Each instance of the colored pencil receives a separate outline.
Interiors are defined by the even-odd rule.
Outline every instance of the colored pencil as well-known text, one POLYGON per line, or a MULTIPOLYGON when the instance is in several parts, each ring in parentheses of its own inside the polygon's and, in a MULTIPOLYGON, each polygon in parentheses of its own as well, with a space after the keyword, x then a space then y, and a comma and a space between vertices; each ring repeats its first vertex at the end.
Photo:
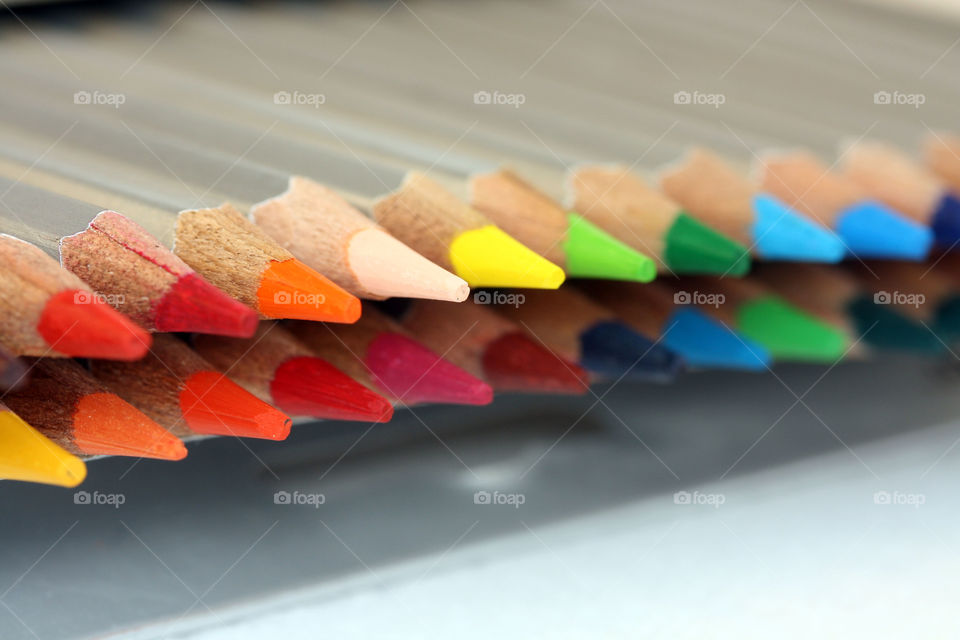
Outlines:
POLYGON ((20 360, 1 345, 0 346, 0 390, 13 389, 25 383, 28 379, 28 375, 26 367, 21 360, 20 360))
POLYGON ((180 339, 169 334, 157 335, 153 347, 146 357, 135 363, 121 363, 106 361, 91 361, 90 366, 92 375, 105 386, 172 433, 181 438, 197 434, 226 435, 283 441, 289 435, 291 420, 285 414, 247 392, 218 371, 180 339))
POLYGON ((588 375, 580 366, 555 354, 527 335, 522 327, 490 309, 486 297, 489 292, 477 292, 472 303, 453 305, 430 301, 418 301, 410 303, 398 313, 400 323, 421 343, 471 374, 488 382, 496 392, 514 392, 582 394, 588 390, 588 375))
POLYGON ((846 249, 834 232, 793 210, 777 199, 759 190, 745 177, 729 166, 718 156, 704 149, 694 149, 677 165, 661 173, 660 184, 665 194, 677 202, 689 213, 704 223, 745 244, 762 259, 836 263, 844 257, 846 249))
POLYGON ((25 422, 7 407, 0 402, 0 479, 22 481, 72 487, 81 483, 86 475, 86 467, 83 461, 65 450, 25 422))
POLYGON ((216 208, 182 211, 177 218, 175 250, 178 256, 209 278, 212 282, 235 298, 260 312, 265 318, 288 318, 354 323, 362 312, 359 300, 291 255, 245 218, 228 203, 216 208))
POLYGON ((306 178, 295 176, 290 179, 288 191, 251 208, 252 219, 278 243, 310 266, 325 274, 342 287, 362 298, 380 299, 398 296, 461 302, 469 295, 469 288, 465 281, 431 262, 392 236, 351 205, 333 190, 306 178))
POLYGON ((669 288, 656 282, 645 285, 626 283, 612 283, 592 282, 580 288, 589 297, 614 312, 618 317, 643 335, 657 337, 663 345, 680 355, 691 368, 712 369, 765 370, 773 363, 770 354, 762 345, 741 335, 691 305, 676 305, 674 294, 669 288))
POLYGON ((740 334, 764 346, 775 360, 833 362, 843 356, 850 342, 843 331, 805 312, 776 295, 758 282, 725 278, 707 277, 690 277, 674 280, 664 280, 673 288, 678 304, 691 304, 735 330, 740 334))
MULTIPOLYGON (((426 176, 353 156, 328 149, 308 147, 301 149, 310 163, 292 170, 323 169, 322 182, 339 190, 349 200, 371 211, 375 220, 395 237, 436 264, 455 273, 473 286, 515 286, 555 288, 563 281, 563 271, 503 232, 484 216, 462 202, 426 176)), ((63 133, 64 128, 74 125, 57 146, 90 149, 109 140, 111 159, 129 162, 162 174, 171 168, 185 176, 196 175, 216 185, 225 179, 224 169, 231 173, 230 190, 257 188, 260 199, 274 197, 289 186, 272 184, 267 196, 258 191, 265 180, 277 180, 276 172, 266 173, 255 165, 192 145, 188 139, 173 140, 177 134, 199 140, 214 123, 202 120, 192 129, 186 130, 189 120, 184 113, 176 134, 151 132, 146 125, 132 138, 107 118, 90 115, 76 125, 75 114, 52 108, 41 111, 30 108, 29 100, 5 95, 0 97, 7 122, 46 136, 63 133)), ((271 166, 287 167, 296 149, 295 142, 278 142, 281 152, 275 154, 268 135, 255 146, 243 150, 240 157, 270 153, 271 166)), ((50 160, 42 157, 38 162, 44 167, 52 165, 50 160)), ((223 146, 229 138, 215 137, 223 146)), ((83 176, 87 179, 102 180, 99 176, 83 176)), ((7 155, 17 152, 8 148, 7 155)))
POLYGON ((313 352, 278 323, 262 323, 254 336, 248 339, 240 339, 206 335, 196 335, 191 344, 200 355, 252 394, 291 415, 340 420, 387 422, 393 417, 393 408, 388 400, 354 380, 325 360, 315 356, 313 352))
POLYGON ((23 239, 43 249, 88 285, 103 299, 148 331, 196 331, 248 336, 256 329, 256 314, 211 285, 137 224, 118 213, 8 179, 0 177, 0 190, 4 194, 0 208, 0 231, 23 239))
POLYGON ((77 455, 115 455, 177 460, 184 458, 187 452, 182 442, 158 424, 106 388, 74 361, 43 358, 31 361, 31 382, 23 388, 9 393, 3 398, 6 405, 24 420, 67 451, 77 455))
POLYGON ((846 177, 833 172, 814 155, 806 152, 795 152, 766 155, 759 164, 760 187, 789 206, 835 230, 851 254, 862 259, 879 258, 922 260, 928 255, 933 242, 933 235, 930 229, 872 199, 860 185, 846 177))
POLYGON ((489 385, 453 364, 410 337, 409 333, 395 322, 374 309, 368 309, 358 323, 351 325, 321 325, 313 323, 293 323, 289 326, 294 335, 318 355, 355 379, 394 401, 408 406, 427 403, 441 403, 483 405, 492 402, 493 392, 489 385))
MULTIPOLYGON (((175 236, 174 254, 214 285, 267 317, 350 322, 360 314, 360 301, 297 259, 229 205, 215 208, 193 209, 176 214, 159 211, 150 216, 127 209, 127 214, 157 237, 175 236)), ((182 190, 191 191, 184 183, 178 183, 169 195, 124 179, 125 174, 142 182, 144 171, 158 163, 164 172, 164 158, 179 161, 181 170, 187 175, 202 159, 163 140, 151 140, 151 147, 144 147, 145 142, 102 123, 92 126, 72 120, 65 125, 68 132, 58 144, 40 157, 28 158, 33 153, 21 145, 7 147, 0 152, 76 182, 91 184, 117 191, 132 199, 145 199, 154 206, 167 207, 197 199, 182 195, 182 190), (105 160, 92 151, 100 148, 109 143, 109 158, 105 160)), ((42 132, 64 124, 60 115, 48 118, 38 112, 19 111, 20 105, 4 105, 4 113, 25 129, 35 128, 42 132)), ((48 182, 53 190, 70 188, 72 182, 58 180, 48 182)), ((21 140, 31 143, 21 130, 21 140)))
POLYGON ((616 380, 623 378, 638 380, 664 382, 674 379, 685 367, 683 359, 661 343, 639 333, 617 318, 615 314, 570 287, 566 287, 556 292, 524 291, 522 304, 499 304, 496 310, 520 325, 537 341, 566 359, 577 363, 585 369, 599 376, 616 380))
POLYGON ((892 146, 880 142, 862 141, 847 148, 841 155, 842 173, 862 187, 871 196, 918 222, 931 228, 936 242, 944 247, 951 247, 960 241, 960 199, 949 192, 935 176, 929 173, 910 157, 892 146))
POLYGON ((678 203, 645 183, 639 176, 622 166, 581 166, 568 173, 567 187, 575 210, 592 222, 610 233, 619 237, 635 248, 643 250, 657 259, 662 268, 674 274, 725 274, 729 276, 742 276, 750 270, 751 261, 747 248, 699 221, 685 211, 678 203))
POLYGON ((76 276, 62 268, 55 260, 35 246, 13 237, 0 233, 0 341, 17 355, 64 357, 95 357, 132 360, 141 357, 147 350, 151 342, 150 335, 101 300, 76 276))

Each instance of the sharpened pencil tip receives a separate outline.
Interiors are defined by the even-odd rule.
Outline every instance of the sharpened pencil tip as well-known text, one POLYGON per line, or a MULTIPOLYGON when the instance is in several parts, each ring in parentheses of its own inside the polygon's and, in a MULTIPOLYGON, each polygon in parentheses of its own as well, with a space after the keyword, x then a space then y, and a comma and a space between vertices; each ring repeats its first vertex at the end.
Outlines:
POLYGON ((664 260, 668 268, 675 273, 692 274, 742 276, 749 272, 751 265, 751 257, 747 248, 725 235, 705 225, 686 213, 680 213, 669 228, 664 239, 664 260))
POLYGON ((754 196, 755 225, 753 231, 756 252, 762 258, 772 260, 784 260, 831 263, 839 262, 846 255, 846 247, 837 234, 816 222, 794 211, 778 200, 766 194, 758 194, 754 196))
POLYGON ((427 403, 440 403, 482 405, 490 403, 493 398, 492 387, 447 361, 412 339, 396 333, 382 333, 373 340, 368 347, 365 362, 377 384, 391 396, 408 405, 427 403))
POLYGON ((520 287, 544 289, 557 289, 563 282, 566 276, 561 268, 545 259, 495 226, 488 225, 461 233, 450 244, 450 260, 456 273, 474 287, 520 287))
POLYGON ((183 389, 180 394, 180 406, 186 425, 192 430, 198 433, 214 435, 228 435, 275 440, 284 440, 290 433, 291 419, 280 411, 257 398, 218 372, 210 371, 199 371, 190 376, 183 384, 183 389))
POLYGON ((60 291, 48 300, 37 326, 37 330, 53 350, 71 357, 83 357, 122 360, 136 360, 146 355, 151 343, 151 337, 146 331, 102 301, 92 292, 77 289, 60 291))
POLYGON ((741 336, 697 309, 690 308, 677 310, 669 316, 665 324, 668 329, 663 337, 664 344, 682 356, 691 367, 733 369, 758 371, 767 369, 773 362, 766 348, 754 341, 741 336))
POLYGON ((173 460, 183 459, 188 453, 181 441, 137 409, 112 393, 100 392, 87 395, 78 401, 73 418, 73 436, 76 447, 84 453, 92 455, 115 455, 173 460))
POLYGON ((577 364, 569 362, 535 342, 522 333, 507 333, 486 346, 483 356, 483 370, 486 377, 496 391, 544 392, 567 394, 585 394, 588 389, 588 374, 577 364))
POLYGON ((68 487, 75 487, 83 481, 87 473, 85 463, 81 460, 63 449, 10 411, 0 408, 0 479, 26 481, 68 487))
POLYGON ((562 245, 566 258, 566 271, 570 276, 630 281, 649 282, 656 277, 656 263, 649 257, 633 249, 602 230, 576 213, 568 213, 569 224, 566 237, 562 245))
POLYGON ((155 325, 158 332, 194 332, 245 338, 250 337, 255 333, 259 320, 256 312, 228 295, 193 272, 179 278, 158 303, 155 309, 155 325))
POLYGON ((686 363, 680 356, 663 345, 650 339, 618 321, 602 321, 592 325, 580 335, 581 351, 581 363, 586 369, 614 379, 625 377, 632 379, 665 382, 671 381, 686 368, 686 363))
POLYGON ((393 417, 393 407, 389 401, 351 378, 321 358, 301 356, 288 359, 277 368, 270 386, 272 398, 278 407, 292 415, 352 421, 387 422, 393 417))
POLYGON ((761 296, 740 306, 737 312, 737 326, 740 333, 765 346, 774 359, 821 362, 832 362, 844 355, 849 341, 843 332, 804 312, 792 305, 774 296, 761 296))
POLYGON ((261 275, 261 281, 257 292, 258 306, 261 313, 270 318, 310 320, 345 323, 357 322, 361 313, 360 300, 298 260, 292 258, 281 261, 273 261, 261 275))
POLYGON ((417 298, 461 302, 469 295, 469 287, 464 280, 437 265, 379 228, 369 228, 356 233, 350 240, 348 251, 349 265, 359 283, 372 294, 384 298, 396 297, 417 298))
POLYGON ((933 233, 929 228, 905 217, 893 210, 875 201, 865 201, 847 208, 838 215, 835 224, 836 231, 843 239, 851 254, 863 258, 874 258, 897 259, 920 261, 925 259, 931 248, 933 241, 933 233))

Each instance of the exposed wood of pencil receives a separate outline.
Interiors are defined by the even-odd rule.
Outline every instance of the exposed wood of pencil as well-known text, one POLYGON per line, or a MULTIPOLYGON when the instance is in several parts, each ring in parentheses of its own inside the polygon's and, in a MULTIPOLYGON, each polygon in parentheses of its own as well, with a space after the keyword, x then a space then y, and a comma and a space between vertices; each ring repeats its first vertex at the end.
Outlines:
POLYGON ((515 322, 532 335, 535 340, 570 361, 579 362, 581 354, 580 337, 582 333, 596 323, 616 319, 613 314, 569 286, 555 291, 524 291, 523 305, 499 305, 496 310, 515 322))
POLYGON ((166 334, 156 335, 150 354, 135 363, 119 363, 92 359, 90 366, 91 374, 105 386, 180 438, 196 435, 187 425, 182 412, 180 395, 184 388, 184 381, 197 372, 212 369, 210 365, 178 338, 166 334))
POLYGON ((569 226, 567 213, 558 203, 511 171, 502 170, 494 172, 477 175, 470 180, 471 205, 498 226, 544 257, 562 267, 566 266, 566 256, 561 247, 569 226))
POLYGON ((31 359, 31 384, 5 395, 4 402, 23 419, 66 450, 79 455, 117 454, 174 459, 181 459, 187 454, 183 444, 159 425, 111 392, 73 360, 31 359))
POLYGON ((307 178, 293 176, 286 192, 253 207, 250 215, 259 226, 285 249, 347 290, 363 298, 380 299, 393 296, 437 298, 462 302, 470 289, 463 280, 429 262, 398 241, 332 190, 307 178))
POLYGON ((930 134, 924 142, 924 160, 927 168, 945 182, 954 194, 960 195, 960 137, 946 134, 930 134))
POLYGON ((834 226, 837 215, 849 207, 868 198, 864 189, 852 181, 833 172, 813 154, 805 151, 764 156, 759 164, 760 186, 764 191, 773 195, 789 206, 828 226, 834 226))
POLYGON ((640 177, 625 167, 584 166, 571 171, 568 180, 568 188, 571 193, 574 209, 589 220, 609 233, 614 235, 637 250, 649 254, 662 262, 665 248, 664 236, 680 211, 680 205, 644 182, 640 177))
POLYGON ((665 194, 677 202, 686 210, 708 225, 748 246, 753 242, 750 226, 754 219, 752 201, 755 190, 748 180, 725 163, 719 156, 703 149, 694 149, 678 164, 665 170, 660 176, 660 184, 665 194))
POLYGON ((622 320, 628 323, 640 333, 648 337, 656 338, 661 335, 668 318, 675 308, 672 291, 655 282, 646 284, 597 282, 584 285, 583 292, 597 302, 613 312, 622 320))
POLYGON ((490 220, 474 209, 461 201, 427 176, 418 172, 410 172, 398 190, 379 199, 372 206, 373 217, 393 235, 435 263, 447 269, 453 268, 450 258, 450 243, 461 233, 492 224, 490 220))
POLYGON ((400 323, 419 341, 432 350, 478 378, 486 377, 482 361, 486 347, 498 338, 508 333, 522 331, 521 327, 483 306, 469 303, 454 305, 436 301, 416 301, 402 317, 400 323))
POLYGON ((848 315, 848 305, 865 291, 858 281, 843 269, 814 264, 769 262, 763 264, 751 274, 750 278, 759 282, 794 305, 815 316, 845 330, 850 335, 854 334, 848 315))
POLYGON ((860 142, 847 149, 841 156, 844 174, 860 184, 874 197, 916 220, 928 224, 943 194, 943 187, 934 176, 926 172, 908 156, 890 145, 876 142, 860 142))
POLYGON ((218 370, 224 372, 246 390, 265 402, 272 403, 271 384, 278 368, 292 358, 303 357, 315 357, 315 353, 281 325, 276 323, 262 322, 252 338, 242 340, 206 335, 197 335, 193 342, 195 350, 218 370))

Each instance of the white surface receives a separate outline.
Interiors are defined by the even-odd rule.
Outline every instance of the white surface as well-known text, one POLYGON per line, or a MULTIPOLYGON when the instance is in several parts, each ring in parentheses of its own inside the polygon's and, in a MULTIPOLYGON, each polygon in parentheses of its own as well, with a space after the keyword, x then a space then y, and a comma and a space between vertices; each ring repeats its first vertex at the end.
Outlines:
POLYGON ((214 640, 273 637, 294 638, 621 638, 644 637, 693 638, 853 638, 956 637, 960 627, 955 608, 960 595, 957 451, 953 450, 960 424, 952 424, 859 447, 856 457, 845 449, 782 467, 694 489, 726 497, 720 508, 674 504, 672 495, 657 496, 630 506, 472 546, 468 534, 453 550, 411 564, 365 573, 353 580, 199 618, 127 637, 166 637, 214 640), (920 507, 875 504, 875 491, 915 493, 925 501, 920 507))

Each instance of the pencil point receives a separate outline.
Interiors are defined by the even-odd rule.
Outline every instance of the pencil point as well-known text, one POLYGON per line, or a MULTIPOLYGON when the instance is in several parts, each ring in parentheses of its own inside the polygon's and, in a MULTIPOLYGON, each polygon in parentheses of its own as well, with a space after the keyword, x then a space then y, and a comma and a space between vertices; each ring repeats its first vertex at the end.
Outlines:
POLYGON ((51 297, 46 304, 36 329, 53 350, 71 357, 84 357, 123 360, 137 360, 146 354, 151 343, 151 337, 148 333, 98 298, 94 293, 83 290, 64 290, 51 297))
POLYGON ((834 263, 842 260, 846 253, 846 248, 835 233, 816 222, 794 211, 778 200, 768 195, 759 194, 754 197, 753 202, 756 218, 753 232, 756 253, 763 259, 834 263))
POLYGON ((567 213, 569 225, 566 238, 562 245, 566 258, 566 271, 569 276, 647 282, 656 278, 656 265, 653 260, 626 245, 576 213, 567 213))
POLYGON ((774 359, 779 359, 822 362, 832 362, 844 355, 848 341, 842 332, 793 306, 773 296, 763 296, 746 303, 738 309, 737 318, 739 332, 766 347, 774 359))
POLYGON ((653 341, 618 321, 603 321, 595 324, 580 336, 581 348, 581 363, 586 369, 616 379, 625 376, 632 379, 667 382, 673 380, 686 366, 681 357, 664 346, 653 341))
POLYGON ((279 408, 292 415, 341 420, 377 422, 389 422, 393 415, 393 408, 389 401, 351 378, 321 358, 301 356, 289 359, 277 368, 270 386, 272 398, 279 408))
POLYGON ((668 329, 664 335, 663 342, 667 347, 681 355, 691 367, 736 369, 743 370, 764 370, 769 367, 772 361, 768 350, 755 341, 740 336, 730 329, 698 310, 690 308, 677 310, 667 320, 666 325, 668 329))
POLYGON ((507 333, 486 346, 483 355, 483 371, 493 388, 498 391, 546 392, 569 394, 582 394, 588 391, 588 374, 579 366, 564 359, 543 347, 521 333, 507 333))
POLYGON ((144 414, 113 393, 100 392, 87 395, 78 401, 73 418, 73 433, 75 446, 84 453, 92 455, 115 455, 175 460, 183 459, 188 452, 182 442, 144 414))
POLYGON ((349 265, 359 282, 372 294, 386 298, 395 297, 418 298, 460 302, 466 299, 469 294, 469 287, 463 279, 438 266, 392 236, 377 228, 369 228, 356 233, 350 240, 348 252, 349 265))
POLYGON ((184 388, 180 395, 180 406, 186 425, 193 431, 204 434, 227 435, 275 440, 284 440, 290 433, 291 419, 283 413, 249 393, 221 374, 213 371, 200 371, 190 376, 183 384, 184 388))
POLYGON ((741 277, 751 269, 751 257, 747 248, 725 235, 705 225, 686 213, 679 213, 665 235, 664 260, 668 268, 676 273, 695 274, 715 274, 741 277))
POLYGON ((441 403, 483 405, 492 402, 493 392, 490 386, 447 361, 415 341, 397 333, 381 333, 368 346, 365 362, 377 384, 390 395, 409 405, 424 403, 441 403))
POLYGON ((876 201, 866 201, 847 208, 836 219, 835 228, 847 246, 851 254, 864 258, 888 258, 920 261, 925 259, 930 250, 933 240, 933 234, 930 229, 911 220, 876 201))
POLYGON ((952 248, 960 239, 960 199, 948 193, 942 197, 932 217, 932 230, 938 244, 952 248))
POLYGON ((238 337, 250 337, 255 333, 259 319, 256 312, 226 294, 194 273, 189 273, 179 278, 157 304, 155 311, 155 325, 158 332, 193 332, 238 337))
POLYGON ((0 408, 0 478, 70 487, 78 486, 86 476, 86 467, 83 461, 63 449, 10 411, 0 408))
POLYGON ((257 295, 259 311, 270 318, 295 319, 348 323, 356 322, 361 313, 361 305, 358 299, 298 260, 293 258, 281 261, 272 261, 267 269, 262 273, 257 295))
POLYGON ((463 278, 473 287, 518 287, 548 289, 557 289, 565 278, 563 270, 558 266, 548 261, 495 226, 489 225, 461 233, 450 244, 450 259, 456 273, 463 278))

